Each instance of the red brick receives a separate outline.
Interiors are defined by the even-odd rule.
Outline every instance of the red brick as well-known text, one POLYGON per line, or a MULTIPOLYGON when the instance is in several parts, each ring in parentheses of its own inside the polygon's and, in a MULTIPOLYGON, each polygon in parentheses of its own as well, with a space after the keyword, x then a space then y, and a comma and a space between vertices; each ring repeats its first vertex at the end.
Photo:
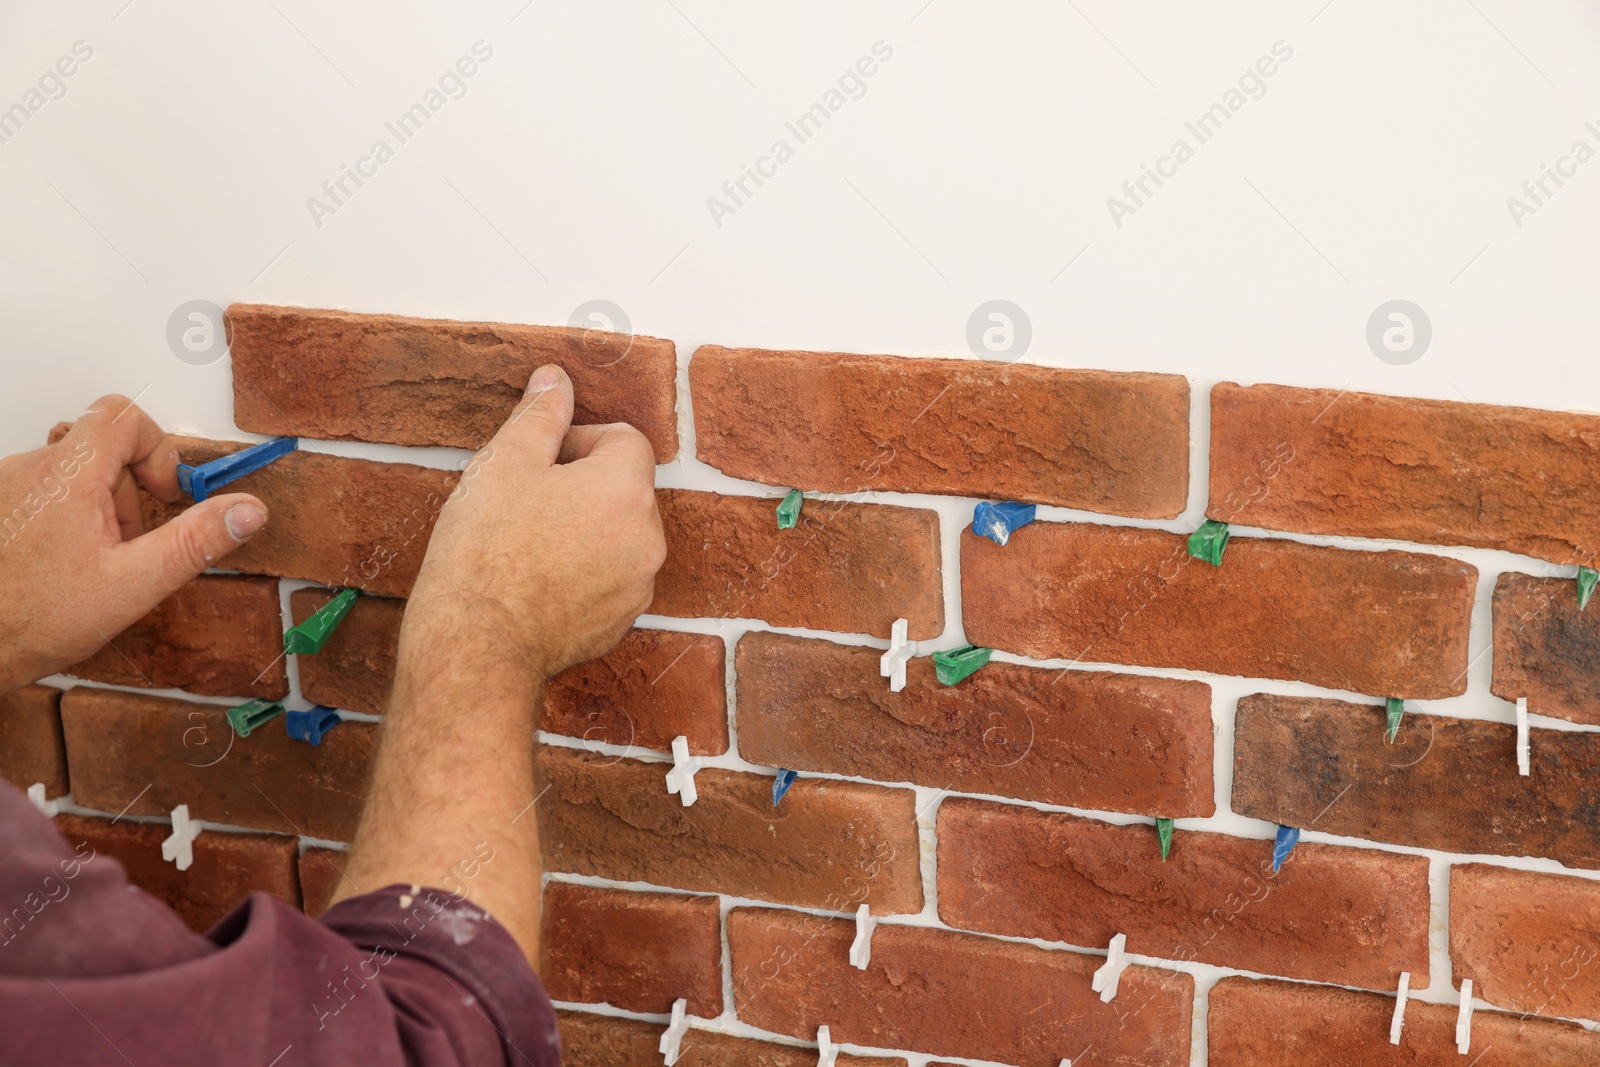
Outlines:
POLYGON ((1032 657, 1118 663, 1287 680, 1387 697, 1432 699, 1465 693, 1470 620, 1477 570, 1462 561, 1414 553, 1353 551, 1261 538, 1232 538, 1220 568, 1188 556, 1185 536, 1152 530, 1073 523, 1035 522, 1003 548, 968 531, 961 536, 963 617, 969 641, 1032 657))
POLYGON ((1514 726, 1407 712, 1395 745, 1386 742, 1384 707, 1329 700, 1257 694, 1240 699, 1235 724, 1233 809, 1244 816, 1327 833, 1455 853, 1550 857, 1575 868, 1600 869, 1600 830, 1591 814, 1600 807, 1600 787, 1593 770, 1600 761, 1600 734, 1549 730, 1531 731, 1532 776, 1518 776, 1514 726))
POLYGON ((1464 977, 1474 982, 1474 996, 1500 1007, 1535 1014, 1594 1019, 1600 1016, 1600 882, 1575 877, 1515 870, 1480 864, 1455 865, 1449 874, 1450 952, 1457 986, 1464 977))
POLYGON ((703 347, 696 350, 689 367, 699 459, 734 476, 781 486, 836 493, 882 490, 999 498, 1149 518, 1176 518, 1186 505, 1189 467, 1189 385, 1181 375, 1066 369, 982 361, 703 347))
POLYGON ((171 833, 170 825, 78 816, 64 813, 56 817, 56 827, 74 848, 86 841, 98 856, 108 856, 123 866, 130 882, 170 906, 191 929, 203 934, 253 892, 264 892, 297 907, 301 906, 295 870, 297 839, 274 834, 251 834, 206 830, 193 841, 193 864, 184 872, 162 858, 161 844, 171 833))
POLYGON ((289 692, 283 649, 283 628, 277 579, 204 574, 189 582, 91 656, 64 673, 97 682, 147 688, 180 688, 201 695, 283 699, 289 692))
MULTIPOLYGON (((435 519, 458 481, 459 473, 405 464, 372 462, 300 450, 229 484, 227 491, 254 493, 270 511, 269 524, 226 559, 228 569, 247 573, 306 579, 334 586, 352 586, 380 595, 405 595, 416 578, 435 519)), ((217 442, 175 437, 182 461, 194 465, 247 447, 238 442, 217 442)), ((189 505, 187 500, 168 506, 147 495, 142 499, 147 528, 161 525, 189 505)))
POLYGON ((1600 1060, 1600 1036, 1574 1024, 1520 1017, 1500 1012, 1477 1009, 1472 1017, 1470 1055, 1459 1055, 1454 1036, 1458 1007, 1408 1000, 1400 1045, 1388 1043, 1395 997, 1278 981, 1225 977, 1210 991, 1208 1023, 1209 1067, 1282 1067, 1287 1064, 1330 1065, 1337 1067, 1413 1067, 1460 1064, 1466 1067, 1588 1067, 1600 1060))
POLYGON ((365 792, 376 732, 374 724, 347 721, 328 733, 318 747, 289 738, 280 718, 240 739, 234 734, 221 705, 78 687, 63 695, 62 714, 75 802, 86 807, 135 815, 167 815, 178 805, 187 803, 192 819, 331 840, 352 839, 365 792))
POLYGON ((1531 712, 1591 725, 1600 725, 1600 688, 1594 684, 1600 673, 1600 605, 1587 612, 1577 608, 1577 583, 1572 579, 1550 579, 1509 572, 1500 575, 1493 598, 1493 694, 1511 701, 1527 696, 1531 712))
POLYGON ((478 449, 490 439, 520 399, 534 369, 549 362, 562 366, 574 382, 576 424, 629 422, 650 438, 660 464, 673 459, 678 449, 675 403, 676 354, 670 340, 576 328, 435 320, 339 311, 235 304, 227 312, 233 372, 235 422, 243 429, 257 433, 478 449))
POLYGON ((69 792, 68 766, 59 710, 61 689, 34 684, 0 695, 0 777, 22 791, 36 783, 44 783, 47 797, 62 797, 69 792))
POLYGON ((779 531, 774 513, 778 500, 681 490, 657 492, 669 556, 656 578, 651 613, 681 617, 759 618, 773 625, 870 634, 887 638, 896 619, 908 618, 911 640, 938 637, 944 624, 938 515, 930 510, 837 501, 807 501, 795 528, 779 531))
POLYGON ((577 1003, 604 1003, 640 1013, 670 1013, 675 1000, 686 997, 688 1014, 714 1019, 723 1013, 720 904, 716 897, 658 893, 640 893, 550 881, 544 892, 539 974, 553 1000, 577 1003))
MULTIPOLYGON (((663 1058, 658 1046, 666 1027, 631 1019, 564 1010, 557 1013, 563 1048, 562 1063, 567 1067, 660 1067, 663 1058)), ((682 1042, 677 1067, 817 1067, 817 1050, 774 1044, 691 1027, 682 1042)), ((840 1053, 837 1058, 838 1067, 907 1067, 904 1057, 863 1057, 840 1053)))
POLYGON ((745 758, 765 765, 1007 796, 1053 804, 1173 817, 1206 817, 1215 813, 1210 687, 1199 682, 1095 672, 1047 670, 993 662, 955 687, 937 684, 931 657, 917 657, 908 664, 906 689, 893 694, 879 672, 880 650, 754 631, 741 639, 736 651, 740 752, 745 758))
POLYGON ((344 870, 348 867, 350 858, 349 853, 312 847, 306 849, 298 858, 298 871, 305 911, 308 915, 317 916, 326 910, 344 877, 344 870))
POLYGON ((535 764, 543 794, 536 808, 546 869, 703 892, 717 892, 799 906, 852 911, 864 901, 877 913, 919 912, 923 901, 913 792, 848 782, 802 779, 794 784, 778 808, 771 804, 772 777, 717 769, 703 769, 695 778, 699 801, 687 808, 665 789, 666 763, 649 764, 545 745, 535 764))
POLYGON ((1272 842, 1178 829, 1165 863, 1152 826, 1116 826, 1080 817, 962 799, 944 800, 938 813, 938 895, 940 918, 950 925, 979 932, 1063 942, 1084 947, 1104 946, 1118 933, 1126 933, 1128 952, 1373 989, 1393 989, 1402 971, 1411 971, 1416 988, 1428 986, 1429 860, 1425 857, 1308 843, 1300 845, 1277 874, 1272 873, 1272 842))
POLYGON ((1600 478, 1600 417, 1511 407, 1263 385, 1248 387, 1223 382, 1212 389, 1211 498, 1207 514, 1236 524, 1305 533, 1370 537, 1507 550, 1557 562, 1595 564, 1600 555, 1600 501, 1591 490, 1600 478))
POLYGON ((828 1024, 833 1041, 1011 1063, 1023 1067, 1055 1067, 1061 1059, 1171 1067, 1189 1064, 1193 979, 1188 975, 1131 965, 1122 976, 1117 999, 1105 1005, 1091 988, 1092 973, 1105 962, 1102 957, 913 926, 880 924, 874 932, 869 967, 859 972, 848 961, 855 923, 787 911, 741 908, 729 913, 728 928, 735 1003, 740 1020, 775 1033, 813 1040, 819 1026, 828 1024), (1095 1049, 1092 1059, 1081 1060, 1088 1047, 1095 1049))
MULTIPOLYGON (((675 736, 686 735, 693 753, 712 756, 728 750, 724 643, 720 637, 661 630, 631 629, 606 656, 558 675, 546 689, 540 728, 552 733, 666 752, 675 736)), ((395 672, 404 601, 390 598, 361 598, 318 654, 298 656, 301 690, 307 699, 326 705, 371 714, 383 714, 395 672)), ((307 588, 291 593, 291 609, 297 625, 334 596, 332 590, 307 588)))

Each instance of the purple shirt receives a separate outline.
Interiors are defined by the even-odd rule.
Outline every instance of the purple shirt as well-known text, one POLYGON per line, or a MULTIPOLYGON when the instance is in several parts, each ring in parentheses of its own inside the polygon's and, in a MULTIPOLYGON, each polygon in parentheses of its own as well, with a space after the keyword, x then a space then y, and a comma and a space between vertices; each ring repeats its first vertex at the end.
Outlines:
POLYGON ((0 1064, 291 1067, 309 1064, 520 1065, 559 1067, 560 1049, 554 1010, 521 950, 503 926, 474 905, 439 890, 394 886, 339 902, 315 921, 271 896, 255 893, 203 936, 193 934, 165 904, 129 884, 120 865, 86 845, 70 845, 20 792, 0 784, 0 1064))

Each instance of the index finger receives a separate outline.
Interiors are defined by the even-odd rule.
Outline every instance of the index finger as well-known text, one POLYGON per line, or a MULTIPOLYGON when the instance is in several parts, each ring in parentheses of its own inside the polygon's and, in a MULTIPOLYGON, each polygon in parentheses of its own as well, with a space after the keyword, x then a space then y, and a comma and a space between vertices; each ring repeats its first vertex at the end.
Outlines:
POLYGON ((131 400, 116 393, 100 398, 73 424, 63 441, 75 447, 87 444, 93 453, 81 461, 95 472, 109 491, 120 481, 123 468, 130 468, 140 484, 163 501, 170 502, 178 500, 179 490, 176 474, 177 448, 155 422, 131 400))
POLYGON ((654 449, 642 433, 627 423, 572 426, 562 442, 558 462, 563 464, 589 459, 597 459, 620 463, 635 470, 639 475, 653 482, 655 463, 654 449))

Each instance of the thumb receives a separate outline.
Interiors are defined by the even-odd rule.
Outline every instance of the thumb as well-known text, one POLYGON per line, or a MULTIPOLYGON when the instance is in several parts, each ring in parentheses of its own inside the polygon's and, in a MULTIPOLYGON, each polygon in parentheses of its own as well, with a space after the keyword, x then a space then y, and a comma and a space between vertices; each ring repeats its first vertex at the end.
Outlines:
POLYGON ((257 498, 244 494, 225 494, 195 504, 165 524, 120 545, 110 551, 113 586, 133 600, 154 605, 250 539, 267 521, 267 509, 257 498))
POLYGON ((558 366, 550 364, 538 368, 530 379, 524 396, 495 437, 495 445, 509 445, 529 450, 547 465, 555 464, 562 442, 570 426, 574 408, 572 383, 564 370, 558 366))

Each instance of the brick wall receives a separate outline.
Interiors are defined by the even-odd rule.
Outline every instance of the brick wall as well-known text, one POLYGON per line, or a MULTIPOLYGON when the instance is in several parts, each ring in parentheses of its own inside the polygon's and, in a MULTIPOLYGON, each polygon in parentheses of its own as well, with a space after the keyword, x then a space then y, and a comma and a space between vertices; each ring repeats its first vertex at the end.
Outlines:
MULTIPOLYGON (((267 500, 275 521, 218 574, 201 577, 67 674, 3 699, 0 775, 71 799, 60 829, 112 856, 198 930, 251 890, 320 912, 341 880, 394 664, 403 601, 455 475, 396 445, 477 446, 494 430, 532 366, 555 360, 574 376, 580 421, 634 420, 657 450, 669 552, 651 612, 607 657, 556 678, 545 696, 536 809, 545 861, 543 976, 559 1002, 570 1064, 649 1064, 675 999, 694 1017, 681 1063, 808 1065, 819 1025, 852 1050, 842 1064, 1185 1065, 1452 1063, 1458 983, 1475 982, 1474 1054, 1480 1064, 1600 1064, 1600 1035, 1572 1022, 1600 1015, 1600 605, 1579 611, 1572 569, 1600 554, 1600 417, 1228 382, 1192 393, 1184 378, 946 360, 704 347, 685 360, 670 341, 516 325, 457 323, 252 306, 232 309, 235 416, 241 430, 305 434, 307 448, 238 483, 267 500), (249 696, 340 707, 347 720, 313 748, 272 724, 239 739, 222 712, 249 696), (320 653, 283 661, 281 635, 347 585, 367 592, 320 653), (1003 548, 967 528, 980 498, 1048 505, 1003 548), (184 874, 159 859, 164 817, 179 802, 208 825, 184 874), (666 753, 677 735, 707 761, 693 808, 665 792, 666 753), (930 652, 970 641, 998 650, 989 664, 955 687, 939 684, 930 652), (1205 516, 1247 527, 1215 566, 1188 555, 1185 537, 1205 516), (893 694, 877 663, 897 617, 922 646, 893 694), (1090 985, 1117 933, 1136 958, 1109 1004, 1090 985), (1531 776, 1518 775, 1510 701, 1525 695, 1535 715, 1531 776), (865 971, 849 966, 856 905, 882 917, 865 971), (388 444, 383 462, 318 452, 317 438, 388 444), (1400 972, 1415 991, 1401 1047, 1387 1043, 1400 972), (811 492, 794 529, 778 530, 773 507, 790 487, 811 492), (1280 823, 1305 832, 1279 871, 1271 838, 1280 823), (1411 702, 1393 742, 1386 735, 1385 699, 1411 702), (772 776, 782 767, 801 775, 775 807, 772 776), (1190 433, 1198 404, 1211 405, 1209 441, 1190 433), (1155 820, 1178 820, 1165 858, 1155 820)), ((210 459, 238 445, 184 438, 184 460, 210 459)), ((147 499, 152 524, 174 512, 147 499)))

